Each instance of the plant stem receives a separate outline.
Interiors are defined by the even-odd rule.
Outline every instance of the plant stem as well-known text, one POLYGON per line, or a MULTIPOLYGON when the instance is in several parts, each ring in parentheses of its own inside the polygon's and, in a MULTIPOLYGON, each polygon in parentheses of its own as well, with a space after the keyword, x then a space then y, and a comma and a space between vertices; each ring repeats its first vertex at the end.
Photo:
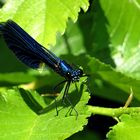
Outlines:
POLYGON ((107 108, 103 107, 91 106, 89 104, 88 108, 89 110, 92 114, 96 114, 103 115, 113 117, 118 117, 123 114, 129 114, 135 112, 136 113, 140 112, 140 107, 134 107, 122 108, 124 107, 116 108, 107 108))

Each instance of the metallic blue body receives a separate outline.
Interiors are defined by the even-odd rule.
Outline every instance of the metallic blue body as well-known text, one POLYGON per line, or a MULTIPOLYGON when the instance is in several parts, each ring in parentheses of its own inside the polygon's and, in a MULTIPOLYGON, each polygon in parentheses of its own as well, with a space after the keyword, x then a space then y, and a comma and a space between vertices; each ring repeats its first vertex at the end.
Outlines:
POLYGON ((74 69, 67 63, 59 58, 47 49, 45 48, 36 41, 27 33, 18 25, 13 21, 11 20, 6 21, 8 22, 0 23, 0 33, 3 37, 8 47, 11 49, 18 59, 27 65, 32 68, 39 68, 41 63, 43 62, 44 63, 49 67, 60 75, 64 77, 67 81, 73 82, 77 82, 82 75, 83 77, 83 71, 80 69, 74 69))

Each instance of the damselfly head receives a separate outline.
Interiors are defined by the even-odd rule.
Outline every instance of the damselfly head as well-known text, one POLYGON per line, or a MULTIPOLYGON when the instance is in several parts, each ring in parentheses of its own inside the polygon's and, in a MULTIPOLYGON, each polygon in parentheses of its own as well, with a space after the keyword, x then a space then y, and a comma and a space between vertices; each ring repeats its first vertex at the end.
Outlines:
POLYGON ((77 69, 75 70, 70 71, 72 72, 67 72, 66 77, 67 75, 67 78, 73 82, 78 82, 80 78, 80 76, 81 78, 83 74, 83 70, 81 69, 77 69))
POLYGON ((83 74, 83 70, 81 69, 77 69, 79 70, 76 70, 78 75, 81 77, 83 74))

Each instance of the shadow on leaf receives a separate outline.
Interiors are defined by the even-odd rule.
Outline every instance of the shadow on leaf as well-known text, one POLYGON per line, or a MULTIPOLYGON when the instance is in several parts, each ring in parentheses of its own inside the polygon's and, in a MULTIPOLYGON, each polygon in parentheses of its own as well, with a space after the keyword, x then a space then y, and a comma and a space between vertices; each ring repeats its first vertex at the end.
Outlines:
POLYGON ((39 114, 39 111, 43 109, 43 107, 38 103, 30 92, 21 88, 19 90, 21 94, 21 96, 25 102, 29 107, 29 108, 35 112, 37 114, 39 114))
MULTIPOLYGON (((74 91, 70 92, 70 95, 69 92, 67 98, 65 98, 65 105, 62 99, 63 95, 64 94, 59 95, 56 99, 52 101, 52 103, 46 107, 45 108, 40 104, 39 103, 34 97, 31 93, 30 91, 25 90, 21 88, 19 90, 21 94, 21 96, 30 109, 34 111, 35 113, 39 115, 44 114, 55 108, 56 110, 56 116, 60 114, 61 114, 61 110, 66 109, 64 108, 68 108, 68 109, 65 114, 65 116, 72 115, 76 115, 74 114, 78 115, 78 113, 76 109, 76 105, 77 105, 81 98, 84 85, 82 83, 80 86, 80 90, 78 90, 78 87, 75 83, 75 88, 76 87, 74 91), (75 110, 75 114, 74 112, 75 110)), ((72 85, 72 88, 70 90, 74 87, 74 85, 72 85)), ((42 97, 45 98, 47 97, 42 97)))

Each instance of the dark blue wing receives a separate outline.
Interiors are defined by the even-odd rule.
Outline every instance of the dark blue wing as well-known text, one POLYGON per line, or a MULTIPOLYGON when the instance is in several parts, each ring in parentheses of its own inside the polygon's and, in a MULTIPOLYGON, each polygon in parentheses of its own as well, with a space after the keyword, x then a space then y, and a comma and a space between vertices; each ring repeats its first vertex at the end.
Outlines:
POLYGON ((51 52, 43 47, 37 42, 27 33, 19 26, 14 22, 11 20, 6 21, 8 22, 2 23, 0 25, 0 31, 4 39, 8 46, 14 53, 20 61, 21 61, 27 65, 32 68, 39 68, 40 64, 43 62, 54 70, 56 69, 58 64, 59 64, 61 60, 57 57, 51 52))

